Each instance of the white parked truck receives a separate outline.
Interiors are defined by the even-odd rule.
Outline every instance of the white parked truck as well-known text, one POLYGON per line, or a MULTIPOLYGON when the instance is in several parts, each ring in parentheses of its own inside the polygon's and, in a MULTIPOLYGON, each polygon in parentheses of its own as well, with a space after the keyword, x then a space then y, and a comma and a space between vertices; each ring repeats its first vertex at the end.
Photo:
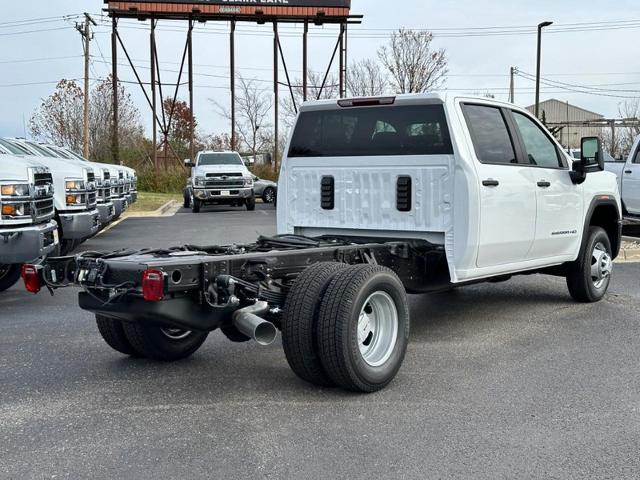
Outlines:
POLYGON ((106 343, 121 353, 165 361, 182 359, 196 352, 211 331, 219 329, 232 341, 254 340, 267 345, 281 329, 285 355, 294 373, 309 383, 369 393, 385 387, 401 368, 409 338, 409 308, 406 293, 425 293, 487 281, 502 281, 519 274, 548 274, 566 278, 569 294, 579 302, 598 302, 606 293, 621 240, 621 205, 615 175, 604 171, 603 153, 598 138, 583 138, 581 160, 570 158, 539 121, 524 110, 495 100, 437 95, 406 96, 333 100, 305 103, 301 108, 284 155, 279 183, 278 233, 276 237, 261 237, 253 244, 222 246, 185 246, 164 250, 81 255, 71 259, 52 259, 24 281, 30 291, 37 291, 42 283, 54 288, 74 283, 86 290, 79 295, 80 307, 96 314, 98 327, 106 343))
POLYGON ((93 168, 84 166, 81 162, 53 157, 47 150, 36 143, 18 139, 4 139, 4 142, 21 151, 25 159, 30 158, 48 167, 53 177, 54 191, 55 218, 57 222, 61 240, 61 250, 65 255, 81 242, 93 236, 100 228, 100 218, 97 206, 97 197, 96 180, 93 168))
POLYGON ((621 193, 624 215, 630 219, 635 220, 640 219, 640 135, 636 139, 626 162, 615 162, 605 163, 605 169, 617 175, 621 193))
POLYGON ((235 152, 224 152, 202 151, 197 154, 195 161, 185 160, 185 165, 193 169, 185 193, 185 206, 190 205, 194 213, 200 212, 201 207, 208 204, 215 204, 239 206, 246 206, 247 210, 251 211, 255 210, 255 196, 253 190, 254 183, 253 176, 247 168, 239 154, 235 152))
POLYGON ((39 163, 12 156, 0 143, 0 292, 7 290, 19 280, 22 264, 44 257, 56 251, 59 246, 56 221, 54 221, 53 182, 49 170, 39 163))

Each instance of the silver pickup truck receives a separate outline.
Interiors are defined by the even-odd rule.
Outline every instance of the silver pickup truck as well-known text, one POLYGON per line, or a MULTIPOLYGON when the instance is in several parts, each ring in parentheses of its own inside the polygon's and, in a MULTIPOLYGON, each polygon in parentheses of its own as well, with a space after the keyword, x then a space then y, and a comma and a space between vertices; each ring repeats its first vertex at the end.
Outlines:
POLYGON ((619 189, 621 193, 625 217, 632 219, 640 219, 640 135, 636 140, 626 161, 627 162, 605 162, 605 169, 617 175, 619 185, 619 189))

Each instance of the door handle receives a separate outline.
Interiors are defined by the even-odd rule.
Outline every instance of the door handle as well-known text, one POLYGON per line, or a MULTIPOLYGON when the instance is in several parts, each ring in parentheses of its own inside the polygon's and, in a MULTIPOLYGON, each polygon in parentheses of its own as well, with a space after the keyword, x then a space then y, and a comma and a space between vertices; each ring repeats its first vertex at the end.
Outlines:
POLYGON ((623 173, 627 174, 631 174, 634 172, 631 170, 625 170, 625 172, 623 173))
POLYGON ((537 182, 538 187, 545 188, 549 188, 551 185, 551 183, 547 181, 542 180, 537 182))
POLYGON ((490 187, 495 187, 499 186, 499 181, 491 179, 487 179, 482 182, 483 186, 490 187))

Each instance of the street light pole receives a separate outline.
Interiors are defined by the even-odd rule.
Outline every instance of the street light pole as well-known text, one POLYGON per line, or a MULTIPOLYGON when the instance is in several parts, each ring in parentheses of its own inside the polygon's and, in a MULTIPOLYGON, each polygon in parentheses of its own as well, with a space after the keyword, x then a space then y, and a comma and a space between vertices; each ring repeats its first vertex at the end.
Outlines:
POLYGON ((538 25, 537 44, 537 61, 536 84, 535 114, 536 118, 539 118, 540 91, 541 62, 542 29, 553 24, 553 22, 547 21, 541 23, 538 25))

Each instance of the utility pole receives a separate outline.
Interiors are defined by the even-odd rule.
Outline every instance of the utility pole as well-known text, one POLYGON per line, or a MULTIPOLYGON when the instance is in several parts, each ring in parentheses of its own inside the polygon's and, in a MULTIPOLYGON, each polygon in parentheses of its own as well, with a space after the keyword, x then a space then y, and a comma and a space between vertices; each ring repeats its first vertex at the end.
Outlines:
POLYGON ((511 103, 515 103, 515 76, 518 72, 518 68, 516 67, 511 67, 510 70, 510 85, 509 102, 511 103))
POLYGON ((84 125, 83 138, 83 156, 88 160, 90 156, 89 145, 89 77, 90 55, 90 43, 93 39, 94 35, 91 31, 91 25, 97 26, 97 24, 88 13, 84 13, 85 18, 84 24, 76 23, 76 28, 83 38, 84 60, 84 117, 83 121, 84 125))

